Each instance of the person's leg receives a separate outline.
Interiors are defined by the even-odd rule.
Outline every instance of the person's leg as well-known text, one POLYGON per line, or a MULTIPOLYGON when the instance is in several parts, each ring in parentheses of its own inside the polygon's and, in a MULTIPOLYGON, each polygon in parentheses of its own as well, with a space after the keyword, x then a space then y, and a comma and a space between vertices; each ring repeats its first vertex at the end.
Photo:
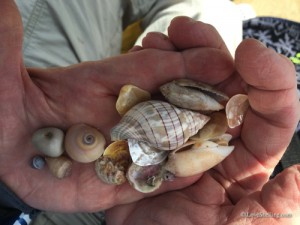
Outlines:
POLYGON ((83 1, 79 0, 66 1, 32 0, 25 1, 21 0, 16 0, 17 5, 21 14, 24 28, 23 53, 26 67, 49 67, 66 66, 84 61, 97 60, 121 53, 120 52, 122 29, 122 14, 119 12, 123 9, 121 1, 101 1, 87 0, 83 1))
POLYGON ((31 225, 105 225, 105 217, 103 212, 95 213, 81 213, 69 214, 57 213, 47 212, 43 212, 38 215, 36 219, 32 221, 31 225))

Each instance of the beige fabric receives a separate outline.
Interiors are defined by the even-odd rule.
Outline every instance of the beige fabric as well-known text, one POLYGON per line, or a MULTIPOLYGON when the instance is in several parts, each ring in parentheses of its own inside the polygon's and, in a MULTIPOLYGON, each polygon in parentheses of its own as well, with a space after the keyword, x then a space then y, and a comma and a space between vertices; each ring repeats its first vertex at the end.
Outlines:
POLYGON ((22 17, 24 29, 24 39, 23 50, 25 65, 29 67, 49 67, 66 66, 85 61, 98 60, 120 54, 121 50, 122 36, 123 25, 127 25, 142 18, 142 27, 146 30, 137 41, 137 44, 141 44, 142 39, 149 31, 158 31, 166 33, 170 21, 176 16, 185 15, 205 22, 209 22, 217 27, 232 53, 233 53, 241 38, 241 20, 233 4, 227 0, 111 0, 26 0, 15 0, 20 10, 22 17))

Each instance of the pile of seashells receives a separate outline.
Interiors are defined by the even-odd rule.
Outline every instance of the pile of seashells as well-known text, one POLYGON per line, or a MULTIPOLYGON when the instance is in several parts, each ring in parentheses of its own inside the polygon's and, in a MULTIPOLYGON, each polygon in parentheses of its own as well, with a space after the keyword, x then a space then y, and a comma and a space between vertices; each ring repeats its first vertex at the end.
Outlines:
POLYGON ((132 85, 126 85, 122 87, 116 104, 116 108, 122 118, 118 124, 111 129, 111 143, 106 148, 106 142, 103 136, 97 129, 84 124, 76 124, 69 128, 65 136, 62 130, 53 127, 39 129, 32 135, 32 142, 36 149, 43 153, 43 157, 34 157, 32 164, 36 168, 40 168, 44 160, 52 174, 59 178, 63 178, 70 175, 73 160, 82 163, 89 163, 95 161, 95 168, 97 176, 104 182, 108 184, 120 185, 127 181, 138 191, 146 193, 154 191, 166 180, 172 180, 176 177, 188 177, 204 172, 221 162, 233 151, 234 147, 229 145, 232 136, 227 133, 228 127, 233 128, 240 125, 249 106, 247 95, 239 94, 230 98, 225 94, 209 85, 191 80, 185 79, 178 79, 160 86, 160 91, 167 101, 159 100, 152 100, 150 93, 132 85))

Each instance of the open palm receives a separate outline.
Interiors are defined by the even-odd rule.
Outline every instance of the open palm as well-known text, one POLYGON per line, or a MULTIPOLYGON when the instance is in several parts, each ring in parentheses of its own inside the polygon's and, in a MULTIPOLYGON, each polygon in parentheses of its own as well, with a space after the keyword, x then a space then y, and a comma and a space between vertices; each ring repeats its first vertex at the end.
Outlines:
MULTIPOLYGON (((0 73, 0 147, 1 151, 0 164, 0 179, 28 204, 39 209, 70 212, 79 211, 95 211, 108 208, 117 204, 128 203, 142 198, 144 195, 135 191, 127 184, 120 186, 105 185, 96 176, 93 163, 89 164, 83 164, 75 163, 71 177, 63 180, 59 180, 50 175, 49 170, 35 170, 30 167, 30 159, 37 153, 31 143, 31 135, 37 129, 42 127, 53 126, 66 130, 70 125, 77 123, 86 123, 94 126, 104 133, 108 141, 110 128, 117 123, 120 118, 115 109, 115 101, 121 86, 128 83, 132 83, 154 93, 160 85, 168 81, 188 75, 196 80, 199 74, 211 74, 209 82, 216 83, 229 77, 233 70, 232 60, 228 53, 215 47, 221 40, 218 35, 208 48, 191 49, 182 52, 166 51, 169 46, 166 39, 161 40, 160 48, 167 48, 163 50, 151 48, 104 60, 84 63, 65 68, 41 69, 25 68, 22 59, 22 26, 19 14, 13 1, 1 1, 0 12, 4 19, 0 23, 0 59, 1 64, 0 73), (213 65, 218 62, 217 66, 213 65)), ((197 177, 181 179, 163 186, 159 192, 181 188, 195 182, 197 177)))

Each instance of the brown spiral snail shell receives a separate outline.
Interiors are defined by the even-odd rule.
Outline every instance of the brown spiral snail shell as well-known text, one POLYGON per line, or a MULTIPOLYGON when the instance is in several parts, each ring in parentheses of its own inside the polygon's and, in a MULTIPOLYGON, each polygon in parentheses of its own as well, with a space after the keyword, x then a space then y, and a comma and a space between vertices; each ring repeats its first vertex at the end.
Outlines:
POLYGON ((68 155, 74 160, 78 162, 84 163, 88 163, 96 160, 102 155, 104 151, 104 147, 106 142, 104 137, 97 129, 82 123, 80 124, 76 124, 70 127, 67 132, 65 138, 65 149, 68 155))

